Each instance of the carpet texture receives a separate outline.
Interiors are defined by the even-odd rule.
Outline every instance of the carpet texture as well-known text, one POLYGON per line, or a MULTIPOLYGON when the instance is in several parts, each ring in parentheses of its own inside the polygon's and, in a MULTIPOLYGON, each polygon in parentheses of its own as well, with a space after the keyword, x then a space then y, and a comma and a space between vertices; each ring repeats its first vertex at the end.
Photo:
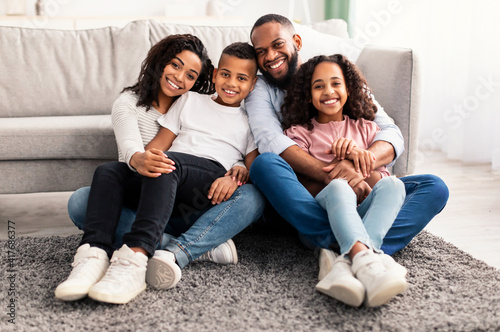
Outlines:
POLYGON ((18 259, 8 262, 8 241, 0 241, 2 250, 0 331, 262 331, 446 331, 500 331, 500 271, 481 262, 439 238, 424 231, 394 258, 408 269, 409 290, 385 305, 377 308, 351 308, 316 291, 314 287, 317 282, 317 254, 302 247, 294 235, 267 235, 255 230, 248 230, 234 238, 241 261, 236 265, 218 265, 211 263, 194 263, 184 269, 181 281, 173 290, 161 291, 150 288, 126 305, 101 304, 88 299, 66 303, 57 301, 53 294, 55 287, 69 275, 71 261, 81 236, 29 238, 19 236, 11 253, 18 259), (15 325, 8 322, 9 317, 11 298, 15 304, 15 325))

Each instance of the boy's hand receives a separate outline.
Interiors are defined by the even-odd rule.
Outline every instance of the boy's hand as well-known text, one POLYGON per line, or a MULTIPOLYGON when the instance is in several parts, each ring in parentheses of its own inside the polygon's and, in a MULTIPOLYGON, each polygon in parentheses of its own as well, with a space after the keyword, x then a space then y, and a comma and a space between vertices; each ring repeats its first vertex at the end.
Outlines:
POLYGON ((138 173, 144 176, 151 177, 157 177, 164 173, 170 173, 176 169, 174 161, 168 158, 166 154, 162 151, 158 149, 151 149, 142 153, 138 152, 134 154, 130 160, 130 165, 135 168, 138 173))
POLYGON ((249 172, 247 168, 240 166, 233 166, 230 170, 229 169, 225 175, 226 176, 230 176, 233 181, 237 182, 237 185, 240 186, 244 184, 248 181, 249 177, 249 172))
POLYGON ((218 204, 229 199, 238 187, 237 182, 232 180, 231 176, 225 176, 217 179, 213 182, 210 188, 207 196, 211 201, 213 205, 218 204))

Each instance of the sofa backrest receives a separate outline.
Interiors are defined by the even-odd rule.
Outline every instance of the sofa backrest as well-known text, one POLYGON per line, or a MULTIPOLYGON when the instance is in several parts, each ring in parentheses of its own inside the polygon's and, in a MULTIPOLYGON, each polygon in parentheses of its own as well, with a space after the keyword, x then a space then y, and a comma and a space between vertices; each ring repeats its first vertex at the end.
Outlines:
POLYGON ((109 114, 113 103, 124 86, 133 84, 137 79, 141 63, 150 49, 149 26, 144 20, 128 24, 125 28, 115 28, 111 27, 87 30, 52 30, 6 27, 0 27, 0 103, 0 117, 21 117, 44 116, 109 114))

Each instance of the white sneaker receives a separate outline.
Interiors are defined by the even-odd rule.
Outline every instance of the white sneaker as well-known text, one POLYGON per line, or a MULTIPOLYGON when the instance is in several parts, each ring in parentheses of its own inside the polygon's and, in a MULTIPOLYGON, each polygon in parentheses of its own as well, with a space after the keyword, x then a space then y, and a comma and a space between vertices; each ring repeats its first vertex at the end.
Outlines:
POLYGON ((90 289, 89 293, 89 297, 95 300, 108 303, 123 304, 128 302, 134 298, 146 288, 146 284, 145 279, 147 262, 148 260, 147 256, 141 253, 132 251, 127 245, 123 245, 120 249, 114 252, 110 261, 111 263, 104 276, 101 280, 90 289))
POLYGON ((238 264, 238 257, 235 245, 232 239, 230 239, 211 250, 198 257, 195 261, 208 261, 220 264, 238 264))
POLYGON ((158 289, 169 289, 175 287, 181 278, 181 269, 175 262, 175 257, 172 252, 164 250, 156 250, 154 256, 148 261, 146 277, 147 283, 151 286, 158 289))
POLYGON ((336 258, 338 257, 338 254, 331 250, 322 248, 320 251, 319 260, 319 268, 318 279, 321 280, 330 272, 332 268, 336 258))
POLYGON ((351 262, 349 258, 341 255, 336 258, 330 271, 316 286, 316 289, 321 292, 342 302, 351 306, 358 307, 362 304, 365 296, 365 288, 359 280, 355 278, 351 268, 351 262))
POLYGON ((90 288, 102 278, 106 271, 109 265, 109 259, 106 252, 102 249, 96 247, 92 247, 88 244, 83 244, 78 248, 71 265, 73 268, 70 274, 66 280, 57 286, 55 290, 55 297, 60 300, 65 301, 73 301, 83 298, 88 295, 90 288))
POLYGON ((364 286, 366 290, 365 303, 366 307, 373 307, 381 305, 387 302, 395 296, 403 292, 407 287, 406 279, 396 270, 387 270, 382 263, 380 257, 371 250, 367 250, 359 253, 354 256, 352 267, 352 270, 357 278, 364 286))
POLYGON ((397 273, 404 278, 406 277, 407 273, 407 269, 403 266, 396 262, 390 255, 384 254, 378 254, 383 264, 387 270, 389 270, 393 271, 397 273))
MULTIPOLYGON (((320 252, 319 261, 319 270, 318 279, 320 280, 329 273, 331 269, 338 254, 337 254, 331 250, 322 248, 320 252)), ((403 277, 406 277, 407 273, 407 269, 398 263, 389 255, 383 253, 379 254, 377 253, 381 259, 382 263, 387 270, 393 270, 403 277)))

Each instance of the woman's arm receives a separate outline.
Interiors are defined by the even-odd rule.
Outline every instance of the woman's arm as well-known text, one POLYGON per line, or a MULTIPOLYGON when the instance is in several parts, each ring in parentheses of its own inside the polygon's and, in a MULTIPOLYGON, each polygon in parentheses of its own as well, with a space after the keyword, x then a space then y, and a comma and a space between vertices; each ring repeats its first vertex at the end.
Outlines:
POLYGON ((130 160, 130 165, 136 169, 138 173, 145 176, 152 177, 157 177, 164 173, 169 173, 175 170, 175 163, 163 152, 169 149, 176 135, 168 129, 162 127, 155 137, 145 146, 146 152, 138 152, 134 154, 130 160))

